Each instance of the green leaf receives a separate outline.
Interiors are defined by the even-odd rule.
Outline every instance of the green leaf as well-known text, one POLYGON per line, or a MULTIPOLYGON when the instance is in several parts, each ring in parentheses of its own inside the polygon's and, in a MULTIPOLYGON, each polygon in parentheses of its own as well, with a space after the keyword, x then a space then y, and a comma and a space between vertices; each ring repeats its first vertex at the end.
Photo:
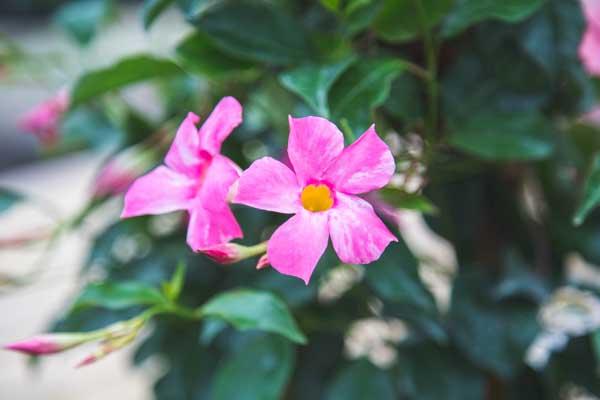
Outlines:
POLYGON ((325 400, 361 400, 365 399, 392 400, 398 398, 395 392, 390 376, 384 371, 376 367, 366 360, 360 360, 353 363, 337 374, 327 392, 325 400))
POLYGON ((65 4, 56 13, 55 18, 59 25, 74 39, 82 46, 87 45, 91 42, 102 24, 108 20, 112 13, 112 1, 108 0, 80 0, 65 4))
POLYGON ((170 281, 163 283, 162 290, 165 297, 171 301, 175 302, 178 299, 184 284, 186 270, 186 266, 185 262, 181 261, 178 265, 170 281))
POLYGON ((573 223, 578 226, 582 224, 590 212, 600 204, 600 154, 596 154, 592 161, 590 168, 584 183, 583 195, 579 206, 577 209, 573 218, 573 223))
POLYGON ((285 387, 292 373, 295 360, 295 355, 291 343, 276 336, 264 335, 243 344, 239 350, 224 360, 217 371, 214 380, 214 385, 211 399, 220 400, 275 400, 283 398, 285 387))
POLYGON ((148 30, 154 22, 175 0, 145 0, 142 11, 142 17, 144 29, 148 30))
POLYGON ((109 282, 93 283, 86 286, 72 306, 72 312, 78 311, 90 307, 99 307, 116 310, 134 306, 144 305, 145 306, 163 304, 166 300, 162 294, 156 289, 145 284, 135 281, 127 282, 109 282))
POLYGON ((474 116, 464 124, 452 128, 453 133, 449 139, 450 144, 457 148, 487 160, 498 161, 538 160, 549 157, 554 149, 554 143, 552 139, 552 128, 542 117, 532 114, 514 113, 516 114, 492 115, 479 114, 474 116))
POLYGON ((158 78, 176 75, 183 73, 181 69, 171 61, 154 57, 154 56, 141 54, 126 58, 108 67, 89 72, 78 79, 74 87, 72 94, 72 106, 76 106, 93 98, 134 83, 150 79, 158 78))
POLYGON ((19 202, 23 200, 24 198, 22 195, 16 192, 9 189, 4 188, 0 188, 0 213, 7 211, 19 202))
POLYGON ((444 22, 442 30, 442 34, 447 37, 455 35, 472 25, 487 19, 495 19, 510 23, 516 23, 528 17, 538 10, 547 0, 457 0, 453 9, 444 22))
POLYGON ((417 193, 409 193, 397 188, 382 188, 379 192, 384 201, 395 207, 405 209, 413 210, 421 212, 425 214, 436 214, 438 211, 437 207, 430 202, 424 195, 417 193))
POLYGON ((390 86, 394 78, 398 76, 405 68, 405 63, 398 59, 381 58, 361 61, 350 68, 338 79, 332 88, 329 97, 330 113, 335 120, 340 121, 345 118, 356 133, 361 134, 372 122, 371 111, 386 100, 390 92, 390 86))
POLYGON ((328 95, 330 89, 338 77, 355 61, 355 57, 351 57, 336 63, 325 65, 305 65, 284 73, 279 76, 282 85, 302 98, 320 115, 329 119, 328 95))
POLYGON ((185 69, 189 72, 193 72, 211 79, 222 79, 227 78, 236 79, 251 78, 257 75, 258 70, 255 64, 222 52, 213 42, 209 36, 201 32, 196 32, 183 40, 176 48, 176 54, 181 65, 185 69))
POLYGON ((207 302, 200 310, 200 315, 220 318, 228 322, 238 329, 243 330, 255 329, 280 334, 297 343, 305 343, 306 339, 297 326, 290 312, 285 303, 271 293, 251 290, 234 290, 217 295, 207 302))
POLYGON ((212 8, 219 6, 224 0, 177 0, 177 4, 188 20, 192 21, 200 17, 205 13, 212 8))
POLYGON ((452 6, 454 0, 385 0, 384 4, 375 21, 374 26, 376 33, 386 40, 394 42, 403 42, 413 39, 421 34, 424 27, 430 29, 439 23, 444 16, 448 13, 452 6), (425 21, 421 21, 420 11, 417 7, 418 1, 422 4, 425 21))
POLYGON ((302 27, 295 18, 273 4, 262 2, 239 1, 235 2, 225 2, 222 6, 212 8, 193 22, 201 30, 207 33, 221 49, 231 54, 248 60, 278 65, 285 65, 310 60, 311 54, 306 35, 302 27))

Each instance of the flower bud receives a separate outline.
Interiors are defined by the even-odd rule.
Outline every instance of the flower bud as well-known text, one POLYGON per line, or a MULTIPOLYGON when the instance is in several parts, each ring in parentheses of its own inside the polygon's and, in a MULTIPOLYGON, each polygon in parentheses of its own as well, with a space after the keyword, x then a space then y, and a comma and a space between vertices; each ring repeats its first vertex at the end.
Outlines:
POLYGON ((58 333, 56 334, 47 334, 35 336, 29 339, 5 345, 4 348, 8 350, 18 351, 24 353, 32 355, 40 355, 57 353, 74 347, 94 339, 94 336, 89 334, 72 333, 58 333))
POLYGON ((124 347, 133 341, 136 337, 138 332, 136 331, 127 335, 114 338, 105 341, 101 343, 99 347, 93 352, 86 357, 75 366, 78 368, 89 365, 124 347))
POLYGON ((266 250, 266 242, 251 246, 244 246, 233 243, 223 243, 199 250, 214 261, 221 264, 230 264, 264 253, 266 250))
POLYGON ((64 89, 57 93, 54 97, 36 106, 21 118, 19 124, 21 128, 37 136, 44 146, 50 147, 58 141, 59 137, 59 132, 58 132, 60 120, 69 107, 70 100, 68 91, 64 89))
POLYGON ((270 264, 268 257, 268 256, 266 253, 260 257, 257 263, 256 268, 258 270, 263 269, 269 266, 270 264))

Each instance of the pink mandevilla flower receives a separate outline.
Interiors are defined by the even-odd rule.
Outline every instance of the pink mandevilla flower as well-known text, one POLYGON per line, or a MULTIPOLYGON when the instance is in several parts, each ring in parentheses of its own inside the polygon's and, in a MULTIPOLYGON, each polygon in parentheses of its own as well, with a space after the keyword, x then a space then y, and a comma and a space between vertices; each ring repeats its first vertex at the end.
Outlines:
POLYGON ((600 76, 600 0, 582 0, 583 11, 587 22, 587 27, 582 39, 579 49, 579 55, 588 73, 592 75, 600 76))
POLYGON ((221 144, 242 121, 242 107, 233 97, 225 97, 218 104, 199 130, 195 126, 199 121, 199 117, 190 112, 177 131, 176 136, 165 159, 166 166, 160 166, 135 181, 126 194, 122 217, 167 213, 177 210, 187 210, 190 216, 187 239, 189 246, 195 251, 243 236, 241 229, 227 203, 227 198, 230 187, 239 177, 240 169, 232 160, 220 154, 221 144))
POLYGON ((254 162, 240 177, 238 190, 234 202, 266 210, 294 215, 275 231, 268 243, 267 256, 272 267, 284 274, 299 277, 308 283, 319 259, 326 249, 330 236, 334 248, 342 262, 356 264, 365 264, 377 260, 389 243, 397 240, 378 217, 369 203, 356 195, 381 188, 389 182, 395 170, 394 159, 387 145, 381 140, 372 125, 358 140, 345 149, 343 135, 334 124, 320 117, 290 118, 290 133, 288 147, 288 155, 294 171, 273 158, 265 157, 254 162))
POLYGON ((58 92, 54 97, 36 106, 22 117, 19 122, 20 127, 25 130, 32 133, 46 146, 51 146, 55 144, 59 137, 59 123, 62 116, 67 110, 69 106, 69 95, 67 90, 63 89, 58 92))

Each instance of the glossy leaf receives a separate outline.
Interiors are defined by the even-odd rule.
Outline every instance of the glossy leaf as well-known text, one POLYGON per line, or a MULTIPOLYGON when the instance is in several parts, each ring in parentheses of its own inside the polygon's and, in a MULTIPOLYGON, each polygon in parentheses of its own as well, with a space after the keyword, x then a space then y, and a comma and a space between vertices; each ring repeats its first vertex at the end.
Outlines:
POLYGON ((134 281, 128 282, 106 282, 90 284, 84 288, 72 307, 72 311, 77 311, 91 307, 99 307, 116 310, 134 306, 147 306, 161 304, 166 301, 162 294, 156 289, 143 283, 134 281))
POLYGON ((362 133, 372 122, 371 111, 385 102, 390 92, 391 83, 405 68, 405 63, 401 60, 397 59, 381 58, 364 60, 348 69, 332 87, 329 97, 331 116, 338 121, 345 119, 356 134, 362 133))
POLYGON ((175 0, 146 0, 143 6, 142 13, 143 25, 146 30, 150 29, 151 26, 155 21, 175 0))
POLYGON ((57 11, 55 18, 59 25, 77 42, 81 45, 88 45, 97 33, 100 28, 110 17, 112 10, 112 0, 78 0, 66 4, 57 11))
POLYGON ((12 190, 4 188, 0 188, 0 213, 4 212, 15 206, 18 202, 23 201, 24 197, 20 194, 12 190))
POLYGON ((596 155, 593 159, 588 173, 585 180, 584 185, 582 198, 573 218, 573 223, 576 225, 581 225, 590 212, 600 204, 600 155, 596 155))
POLYGON ((75 106, 99 96, 126 86, 146 80, 177 75, 183 72, 177 65, 170 61, 143 54, 128 57, 119 61, 111 66, 92 71, 85 74, 77 80, 73 89, 71 103, 75 106))
POLYGON ((336 375, 324 398, 327 400, 358 400, 367 399, 392 400, 397 398, 391 379, 388 373, 376 367, 366 360, 363 360, 354 362, 336 375))
POLYGON ((223 79, 227 78, 236 79, 250 78, 257 75, 258 70, 255 64, 231 55, 225 53, 215 46, 210 37, 201 32, 196 32, 186 38, 176 47, 176 54, 183 68, 190 72, 196 73, 211 79, 223 79))
POLYGON ((328 97, 330 89, 336 80, 354 61, 354 56, 333 64, 325 65, 306 65, 287 72, 280 75, 280 81, 286 88, 295 93, 305 100, 319 115, 328 118, 330 113, 328 103, 328 97))
POLYGON ((449 140, 451 144, 457 148, 487 160, 499 161, 522 160, 533 160, 544 159, 551 155, 554 149, 554 144, 552 138, 552 128, 542 119, 535 115, 523 114, 487 115, 480 114, 475 116, 464 124, 455 126, 449 140))
POLYGON ((375 21, 374 26, 378 35, 388 41, 397 42, 402 42, 410 40, 421 35, 424 29, 430 29, 437 25, 440 21, 448 12, 452 6, 454 0, 385 0, 384 4, 375 21), (419 3, 422 8, 423 16, 419 8, 419 3))
POLYGON ((224 320, 241 330, 260 330, 279 334, 297 343, 305 343, 306 339, 298 327, 285 303, 271 293, 251 290, 234 290, 217 295, 206 303, 199 312, 203 316, 217 317, 224 320))
POLYGON ((221 6, 212 8, 194 21, 195 25, 210 36, 216 45, 225 51, 231 54, 248 60, 278 65, 285 65, 310 60, 311 54, 307 38, 303 28, 295 18, 276 6, 265 2, 237 1, 239 2, 225 2, 221 6))
POLYGON ((277 336, 264 335, 246 342, 238 351, 231 355, 221 363, 214 379, 214 385, 211 398, 217 400, 274 400, 281 399, 284 393, 285 386, 291 375, 295 358, 293 346, 287 341, 277 336))
POLYGON ((530 16, 542 6, 546 0, 456 0, 456 3, 452 11, 445 20, 442 32, 446 36, 451 36, 461 32, 469 26, 488 19, 494 19, 512 23, 520 21, 530 16))

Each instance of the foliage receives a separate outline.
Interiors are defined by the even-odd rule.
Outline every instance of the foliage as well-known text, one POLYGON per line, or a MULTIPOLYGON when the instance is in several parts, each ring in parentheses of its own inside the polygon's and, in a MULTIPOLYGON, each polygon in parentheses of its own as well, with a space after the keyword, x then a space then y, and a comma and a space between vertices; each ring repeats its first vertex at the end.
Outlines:
MULTIPOLYGON (((599 397, 597 335, 591 328, 551 355, 547 365, 534 368, 527 360, 529 348, 545 329, 537 316, 552 291, 569 283, 565 260, 575 252, 588 262, 600 264, 599 128, 582 124, 579 117, 597 100, 599 84, 585 74, 576 53, 585 24, 577 0, 381 0, 261 1, 146 0, 141 9, 144 28, 151 29, 164 10, 176 9, 192 31, 165 57, 136 54, 80 76, 73 87, 71 109, 63 120, 63 131, 75 130, 85 120, 85 146, 109 142, 121 150, 139 143, 166 151, 166 143, 151 141, 155 132, 170 131, 191 110, 203 117, 222 96, 235 95, 244 106, 244 122, 224 145, 223 153, 243 167, 263 155, 281 155, 287 138, 287 116, 319 115, 335 121, 350 143, 374 122, 381 137, 390 133, 402 146, 394 149, 399 174, 418 178, 416 188, 405 180, 385 188, 376 195, 389 206, 401 209, 399 226, 389 224, 400 242, 391 244, 379 260, 367 266, 343 266, 330 249, 321 259, 310 286, 270 269, 256 270, 254 260, 223 267, 186 248, 184 223, 162 233, 160 217, 145 217, 115 221, 97 236, 81 276, 101 271, 105 281, 87 285, 55 326, 55 330, 92 330, 146 309, 158 311, 149 335, 137 347, 134 364, 159 355, 167 367, 154 387, 156 399, 558 399, 571 382, 599 397), (404 322, 407 331, 402 340, 385 343, 395 356, 388 364, 349 356, 344 344, 355 322, 367 318, 404 322), (455 248, 456 271, 418 253, 403 229, 404 211, 422 216, 427 226, 455 248), (142 82, 152 85, 162 94, 162 115, 141 116, 118 95, 123 88, 142 82), (322 295, 329 280, 339 270, 359 272, 343 293, 328 299, 322 295), (422 272, 432 270, 452 285, 449 300, 433 294, 422 272)), ((282 220, 281 216, 240 207, 233 209, 245 232, 244 245, 263 242, 282 220)), ((103 9, 85 11, 85 21, 74 20, 71 14, 84 3, 75 1, 59 11, 57 19, 83 44, 88 44, 105 19, 103 9)), ((5 190, 0 191, 0 213, 21 197, 5 190)), ((59 146, 71 148, 67 134, 59 146)))

